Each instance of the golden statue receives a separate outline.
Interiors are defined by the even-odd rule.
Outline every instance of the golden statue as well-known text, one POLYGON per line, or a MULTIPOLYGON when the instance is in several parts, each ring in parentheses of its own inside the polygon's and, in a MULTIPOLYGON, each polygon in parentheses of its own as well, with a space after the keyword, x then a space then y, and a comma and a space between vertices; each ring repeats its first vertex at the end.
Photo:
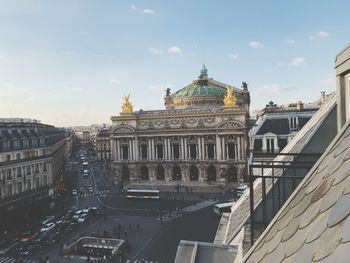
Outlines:
POLYGON ((122 113, 131 113, 133 110, 133 106, 130 102, 129 100, 130 96, 130 94, 127 94, 129 95, 123 97, 123 103, 121 107, 122 109, 122 113))
POLYGON ((233 87, 231 87, 231 88, 227 86, 227 93, 223 101, 226 108, 227 107, 232 107, 236 106, 236 102, 237 100, 235 96, 234 97, 233 87))

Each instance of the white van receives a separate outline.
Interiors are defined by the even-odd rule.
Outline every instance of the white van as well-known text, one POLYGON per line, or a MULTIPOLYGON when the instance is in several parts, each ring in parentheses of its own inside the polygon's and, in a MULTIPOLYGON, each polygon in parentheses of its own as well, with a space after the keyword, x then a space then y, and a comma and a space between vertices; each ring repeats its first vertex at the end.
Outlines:
POLYGON ((241 186, 237 187, 236 197, 239 198, 241 197, 247 188, 247 185, 239 185, 241 186))

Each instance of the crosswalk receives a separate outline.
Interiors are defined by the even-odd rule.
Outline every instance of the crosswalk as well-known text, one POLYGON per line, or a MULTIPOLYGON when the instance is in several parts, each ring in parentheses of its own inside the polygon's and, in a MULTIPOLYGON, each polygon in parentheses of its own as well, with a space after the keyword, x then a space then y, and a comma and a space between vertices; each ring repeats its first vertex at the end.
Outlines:
POLYGON ((30 263, 35 262, 28 259, 21 259, 21 260, 10 257, 0 257, 0 263, 16 263, 14 262, 18 263, 16 262, 26 263, 30 263))

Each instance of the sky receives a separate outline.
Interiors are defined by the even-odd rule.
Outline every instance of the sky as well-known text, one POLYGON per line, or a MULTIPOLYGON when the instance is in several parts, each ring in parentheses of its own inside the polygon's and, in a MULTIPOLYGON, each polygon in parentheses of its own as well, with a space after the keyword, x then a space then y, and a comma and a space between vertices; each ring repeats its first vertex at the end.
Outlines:
POLYGON ((335 78, 334 63, 336 54, 350 42, 350 29, 348 19, 350 1, 297 0, 293 1, 281 0, 242 0, 198 1, 178 0, 174 1, 77 0, 0 0, 0 117, 34 118, 58 126, 71 126, 101 123, 111 124, 110 117, 119 114, 123 96, 129 94, 135 110, 164 109, 165 89, 169 87, 174 92, 189 84, 198 77, 202 64, 207 65, 209 77, 240 88, 242 81, 246 81, 251 94, 251 111, 263 108, 271 100, 278 104, 300 101, 311 102, 319 99, 321 91, 335 92, 335 78))

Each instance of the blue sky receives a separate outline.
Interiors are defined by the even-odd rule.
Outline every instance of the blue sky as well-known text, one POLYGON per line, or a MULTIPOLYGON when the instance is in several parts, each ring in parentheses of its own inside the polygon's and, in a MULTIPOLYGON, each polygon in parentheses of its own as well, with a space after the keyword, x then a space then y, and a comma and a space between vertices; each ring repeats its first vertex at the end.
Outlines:
POLYGON ((207 66, 209 77, 239 87, 242 81, 247 81, 251 93, 251 110, 259 109, 271 100, 279 104, 301 100, 309 103, 319 98, 321 91, 331 92, 335 90, 334 73, 334 62, 336 54, 350 42, 350 27, 347 19, 350 1, 282 1, 204 1, 145 1, 87 0, 0 0, 0 107, 1 117, 29 117, 59 126, 84 125, 96 123, 110 123, 110 116, 118 114, 123 96, 130 93, 134 109, 164 109, 163 100, 166 86, 175 91, 195 80, 203 63, 207 66))

